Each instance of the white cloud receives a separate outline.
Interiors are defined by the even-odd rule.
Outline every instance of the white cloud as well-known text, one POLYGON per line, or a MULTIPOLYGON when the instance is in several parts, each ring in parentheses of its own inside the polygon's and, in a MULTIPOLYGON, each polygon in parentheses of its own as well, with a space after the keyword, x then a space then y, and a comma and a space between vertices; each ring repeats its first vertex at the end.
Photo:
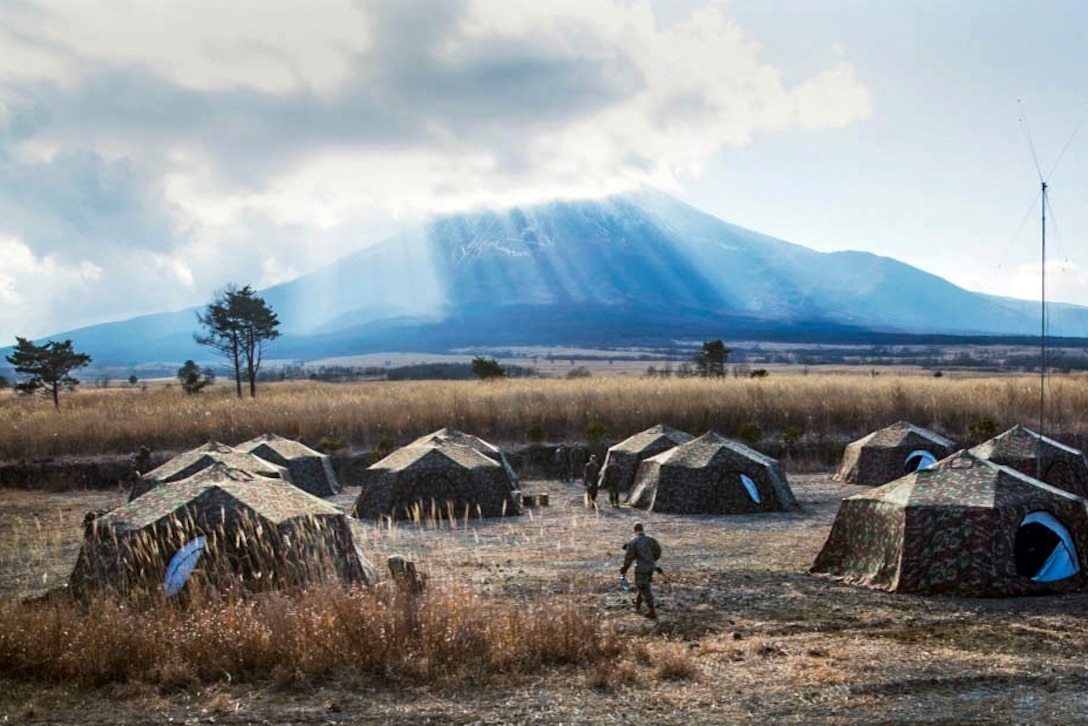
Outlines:
MULTIPOLYGON (((1065 302, 1088 305, 1088 273, 1071 260, 1046 260, 1046 292, 1047 300, 1053 302, 1065 302)), ((1009 289, 1004 293, 1016 298, 1040 300, 1042 291, 1042 263, 1020 264, 1016 269, 1009 289)))
MULTIPOLYGON (((838 128, 871 115, 869 96, 846 57, 789 85, 761 56, 761 46, 733 21, 724 3, 710 2, 675 22, 662 23, 646 2, 624 0, 470 1, 325 0, 311 3, 258 3, 253 0, 117 3, 104 0, 26 0, 0 6, 0 235, 18 238, 35 260, 69 272, 42 283, 42 295, 69 301, 74 289, 64 277, 87 260, 101 273, 81 310, 87 315, 136 314, 199 301, 228 281, 265 286, 313 268, 377 238, 394 220, 482 205, 528 203, 546 198, 600 195, 644 184, 674 189, 723 147, 747 144, 763 133, 838 128), (112 299, 123 288, 127 308, 112 299)), ((58 305, 49 325, 60 328, 71 324, 58 305)))
MULTIPOLYGON (((452 207, 449 197, 504 200, 511 187, 542 198, 570 185, 616 187, 644 183, 670 185, 679 173, 694 170, 723 146, 749 143, 754 134, 790 129, 838 128, 870 115, 869 96, 846 59, 788 88, 777 70, 760 59, 760 44, 747 37, 719 4, 707 4, 676 24, 660 27, 647 3, 610 0, 540 3, 527 0, 470 3, 458 14, 458 3, 420 4, 323 2, 310 7, 227 2, 145 3, 122 7, 102 0, 77 3, 49 0, 35 13, 8 8, 3 19, 20 32, 1 36, 0 52, 28 47, 55 60, 8 67, 8 76, 51 75, 57 63, 69 62, 65 83, 93 85, 95 97, 61 93, 57 104, 74 103, 67 116, 57 113, 44 134, 169 166, 169 155, 202 156, 228 181, 218 192, 226 206, 245 196, 247 209, 268 189, 311 188, 324 169, 331 192, 316 204, 306 192, 285 206, 305 209, 310 223, 329 226, 353 206, 388 201, 359 184, 346 193, 333 154, 354 160, 357 178, 388 174, 410 180, 415 208, 452 207), (115 91, 116 115, 101 107, 101 94, 115 91), (459 172, 466 163, 471 168, 471 191, 459 172)), ((268 194, 270 213, 285 209, 279 192, 268 194)))
MULTIPOLYGON (((66 264, 55 255, 38 256, 24 241, 14 237, 0 234, 0 294, 0 331, 15 331, 20 335, 33 337, 48 332, 48 326, 58 312, 55 308, 61 299, 76 297, 102 277, 103 270, 88 259, 66 264)), ((13 332, 9 341, 6 337, 1 345, 11 344, 15 336, 13 332)))
MULTIPOLYGON (((845 60, 793 87, 785 87, 777 70, 760 61, 760 48, 717 6, 708 6, 672 27, 661 28, 645 3, 569 3, 475 2, 460 20, 436 30, 435 45, 413 55, 408 72, 394 66, 404 51, 383 59, 378 48, 373 73, 395 88, 383 113, 412 119, 417 126, 390 145, 370 136, 364 119, 359 130, 334 143, 316 143, 286 168, 263 177, 260 189, 215 190, 212 206, 325 228, 353 220, 360 208, 413 213, 456 210, 471 205, 527 202, 555 196, 603 194, 642 184, 676 188, 678 174, 695 172, 723 146, 748 144, 756 133, 790 129, 838 128, 870 115, 869 95, 845 60), (586 96, 584 104, 568 102, 571 97, 586 96)), ((397 37, 402 18, 386 16, 379 23, 381 34, 397 37)), ((259 152, 271 155, 284 151, 270 147, 259 152)))
POLYGON ((110 0, 39 0, 35 2, 0 5, 0 56, 5 58, 0 75, 9 79, 50 79, 72 84, 83 74, 102 66, 142 66, 189 89, 208 90, 243 88, 276 94, 305 88, 324 93, 333 92, 350 77, 356 56, 367 51, 371 31, 366 15, 349 0, 314 0, 304 3, 270 3, 257 0, 183 0, 176 2, 117 3, 110 0))

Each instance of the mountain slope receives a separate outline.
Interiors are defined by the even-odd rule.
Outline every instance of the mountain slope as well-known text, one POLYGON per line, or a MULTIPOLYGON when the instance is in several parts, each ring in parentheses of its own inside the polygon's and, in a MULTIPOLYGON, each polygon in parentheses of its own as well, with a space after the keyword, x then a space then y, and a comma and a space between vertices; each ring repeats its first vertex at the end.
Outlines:
MULTIPOLYGON (((680 337, 746 337, 800 330, 814 332, 873 331, 919 333, 1033 335, 1039 330, 1037 304, 974 293, 894 260, 860 252, 822 253, 733 226, 657 192, 639 192, 599 200, 554 202, 533 207, 443 217, 341 259, 320 270, 261 292, 283 320, 284 337, 275 344, 274 356, 307 359, 380 350, 440 350, 467 345, 662 342, 680 337)), ((149 316, 65 333, 102 363, 181 359, 202 355, 192 343, 194 311, 149 316)), ((1053 306, 1053 334, 1088 334, 1088 308, 1053 306)))

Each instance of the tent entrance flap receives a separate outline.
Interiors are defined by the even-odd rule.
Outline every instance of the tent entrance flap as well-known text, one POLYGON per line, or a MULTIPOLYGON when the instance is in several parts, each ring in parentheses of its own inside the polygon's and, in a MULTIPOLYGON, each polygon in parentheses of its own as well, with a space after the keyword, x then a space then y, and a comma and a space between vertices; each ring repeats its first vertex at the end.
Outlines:
POLYGON ((1079 559, 1071 536, 1064 524, 1049 512, 1038 511, 1025 516, 1018 529, 1015 541, 1015 559, 1018 573, 1037 582, 1053 582, 1073 576, 1080 571, 1079 559))
POLYGON ((164 579, 163 587, 165 596, 170 597, 176 595, 184 588, 202 555, 206 544, 206 536, 198 536, 181 547, 172 558, 168 565, 164 579))
POLYGON ((761 498, 755 483, 751 478, 744 474, 740 474, 740 479, 751 499, 757 504, 761 504, 761 498))
POLYGON ((904 462, 904 469, 905 473, 909 473, 919 470, 928 469, 937 463, 938 459, 934 454, 927 450, 919 449, 911 452, 906 458, 904 462))

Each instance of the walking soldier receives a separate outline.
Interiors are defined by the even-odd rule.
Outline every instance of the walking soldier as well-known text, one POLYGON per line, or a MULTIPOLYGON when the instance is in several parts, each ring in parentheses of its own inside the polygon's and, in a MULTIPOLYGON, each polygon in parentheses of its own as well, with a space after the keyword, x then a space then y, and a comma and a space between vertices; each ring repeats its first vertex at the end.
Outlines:
POLYGON ((657 617, 651 585, 653 575, 657 568, 657 560, 661 557, 662 548, 656 539, 646 534, 642 523, 637 521, 634 525, 635 536, 624 545, 625 556, 623 565, 620 569, 620 574, 625 577, 628 570, 633 562, 635 566, 635 583, 637 590, 637 595, 634 603, 636 610, 641 611, 641 607, 644 601, 648 608, 646 616, 652 619, 657 617))

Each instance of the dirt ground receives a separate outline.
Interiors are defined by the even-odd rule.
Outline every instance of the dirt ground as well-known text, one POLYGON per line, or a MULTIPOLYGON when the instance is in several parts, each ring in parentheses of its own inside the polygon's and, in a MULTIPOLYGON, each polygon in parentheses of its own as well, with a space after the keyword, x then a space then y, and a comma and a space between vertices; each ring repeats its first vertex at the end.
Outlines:
MULTIPOLYGON (((360 526, 365 543, 377 563, 393 552, 412 556, 432 580, 454 579, 501 598, 542 598, 568 592, 647 649, 644 664, 619 685, 605 685, 590 669, 566 668, 500 682, 436 687, 380 687, 346 676, 306 687, 223 683, 177 694, 134 683, 90 691, 57 684, 0 683, 0 721, 7 723, 258 723, 580 724, 860 723, 1087 723, 1088 715, 1088 630, 1084 625, 1088 594, 1008 599, 973 599, 896 595, 860 589, 806 574, 831 526, 840 499, 863 489, 833 482, 827 473, 789 478, 802 509, 789 513, 736 516, 687 516, 652 514, 626 508, 585 510, 578 485, 546 480, 523 482, 526 493, 549 493, 550 506, 530 508, 523 517, 468 522, 436 529, 408 524, 392 527, 360 526), (622 544, 639 518, 662 543, 668 580, 655 580, 660 618, 654 622, 639 616, 617 586, 622 544)), ((120 503, 118 492, 33 493, 0 490, 0 598, 22 596, 62 582, 75 559, 83 511, 120 503)), ((336 501, 348 505, 358 490, 350 487, 336 501)))

